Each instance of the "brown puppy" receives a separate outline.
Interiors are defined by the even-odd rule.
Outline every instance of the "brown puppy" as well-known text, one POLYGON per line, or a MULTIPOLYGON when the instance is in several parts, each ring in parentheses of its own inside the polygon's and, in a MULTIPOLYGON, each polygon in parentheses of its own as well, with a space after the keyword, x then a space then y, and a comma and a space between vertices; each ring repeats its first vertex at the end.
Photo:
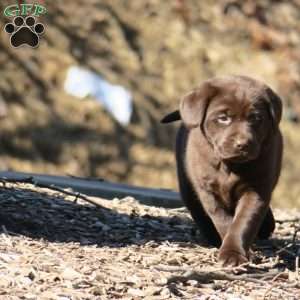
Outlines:
POLYGON ((179 110, 167 115, 161 122, 166 123, 182 119, 183 123, 177 133, 176 150, 177 170, 180 190, 182 198, 195 221, 200 226, 208 241, 214 245, 221 245, 219 256, 224 265, 238 265, 248 260, 250 247, 255 238, 269 238, 275 227, 275 221, 269 205, 272 192, 278 180, 280 173, 283 147, 279 124, 282 112, 282 104, 280 98, 266 85, 254 79, 244 76, 229 76, 210 79, 182 98, 179 110))

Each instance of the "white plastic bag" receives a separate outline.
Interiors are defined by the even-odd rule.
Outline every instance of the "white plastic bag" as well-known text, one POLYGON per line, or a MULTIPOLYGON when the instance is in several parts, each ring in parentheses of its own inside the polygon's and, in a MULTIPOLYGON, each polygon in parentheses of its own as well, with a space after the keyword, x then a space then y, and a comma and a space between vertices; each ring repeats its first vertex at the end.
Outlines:
POLYGON ((128 91, 123 87, 119 85, 114 85, 101 78, 99 75, 91 71, 76 66, 72 66, 68 70, 64 86, 65 91, 70 94, 77 97, 82 98, 89 96, 93 97, 105 107, 113 116, 117 121, 123 125, 127 125, 130 121, 130 119, 132 112, 132 97, 129 91, 128 91))

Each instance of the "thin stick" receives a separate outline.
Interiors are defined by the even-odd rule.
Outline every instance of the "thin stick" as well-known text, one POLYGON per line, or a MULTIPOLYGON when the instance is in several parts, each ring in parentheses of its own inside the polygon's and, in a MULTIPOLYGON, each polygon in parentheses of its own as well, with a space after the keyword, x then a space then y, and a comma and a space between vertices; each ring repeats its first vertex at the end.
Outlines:
MULTIPOLYGON (((193 270, 188 270, 184 267, 182 270, 187 271, 182 275, 177 275, 171 276, 167 279, 167 283, 178 282, 186 282, 189 280, 194 280, 198 281, 202 283, 206 283, 214 280, 218 280, 237 281, 235 280, 264 284, 266 279, 271 278, 280 274, 282 274, 282 271, 278 270, 271 271, 266 273, 256 273, 236 275, 227 273, 225 271, 211 270, 213 271, 193 270)), ((175 269, 166 267, 159 267, 158 269, 162 271, 174 271, 175 269)), ((176 270, 181 270, 179 268, 176 270)))
MULTIPOLYGON (((239 281, 251 282, 265 284, 264 280, 261 279, 266 278, 266 274, 250 274, 252 275, 247 274, 237 275, 229 274, 225 272, 209 272, 203 271, 199 272, 195 271, 189 271, 185 273, 186 274, 175 276, 170 276, 167 281, 167 283, 176 282, 186 282, 189 280, 195 280, 202 283, 206 283, 215 280, 239 281)), ((268 277, 273 276, 279 273, 281 271, 276 271, 272 272, 269 272, 268 277)))
MULTIPOLYGON (((189 267, 172 266, 164 265, 160 265, 155 267, 156 270, 167 272, 186 272, 191 271, 191 268, 189 267)), ((233 271, 231 272, 240 271, 247 271, 247 269, 245 267, 249 266, 249 262, 248 262, 235 267, 227 267, 213 268, 209 268, 211 269, 207 272, 233 271)), ((202 269, 194 269, 194 271, 199 272, 197 271, 202 272, 202 269)))
POLYGON ((40 182, 36 182, 32 176, 28 176, 30 177, 18 178, 10 178, 12 179, 5 178, 1 178, 0 180, 4 185, 7 183, 26 183, 31 184, 40 188, 45 188, 56 191, 69 196, 73 196, 75 198, 74 200, 76 203, 77 199, 79 199, 83 200, 89 203, 98 207, 104 208, 102 205, 91 199, 85 196, 80 193, 75 193, 56 186, 52 184, 51 185, 39 183, 40 182))

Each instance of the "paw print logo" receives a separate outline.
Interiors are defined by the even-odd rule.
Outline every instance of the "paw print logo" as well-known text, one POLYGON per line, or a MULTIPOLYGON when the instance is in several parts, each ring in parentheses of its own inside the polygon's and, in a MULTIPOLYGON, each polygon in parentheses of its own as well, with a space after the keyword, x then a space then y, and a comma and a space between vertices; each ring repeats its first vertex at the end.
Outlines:
POLYGON ((12 23, 6 23, 4 30, 10 35, 10 42, 13 47, 17 48, 23 45, 27 45, 33 48, 37 47, 39 43, 39 36, 43 33, 45 29, 43 23, 36 23, 34 16, 29 16, 24 19, 21 15, 14 18, 12 23))

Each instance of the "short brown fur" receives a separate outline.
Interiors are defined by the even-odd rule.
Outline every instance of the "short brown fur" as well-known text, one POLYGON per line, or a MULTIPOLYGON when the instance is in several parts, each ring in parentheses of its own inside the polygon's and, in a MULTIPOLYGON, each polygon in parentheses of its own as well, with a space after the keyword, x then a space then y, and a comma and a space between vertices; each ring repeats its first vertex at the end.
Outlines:
POLYGON ((206 81, 197 88, 182 98, 179 111, 173 112, 165 117, 162 122, 167 123, 181 119, 183 123, 178 131, 176 145, 176 156, 179 185, 182 198, 195 221, 201 228, 209 243, 220 246, 219 258, 225 265, 238 265, 249 260, 249 249, 255 238, 265 239, 271 235, 275 227, 275 222, 270 206, 272 192, 276 185, 280 174, 283 147, 282 138, 279 127, 282 111, 281 99, 266 85, 254 79, 244 76, 229 76, 227 77, 217 77, 206 81))

